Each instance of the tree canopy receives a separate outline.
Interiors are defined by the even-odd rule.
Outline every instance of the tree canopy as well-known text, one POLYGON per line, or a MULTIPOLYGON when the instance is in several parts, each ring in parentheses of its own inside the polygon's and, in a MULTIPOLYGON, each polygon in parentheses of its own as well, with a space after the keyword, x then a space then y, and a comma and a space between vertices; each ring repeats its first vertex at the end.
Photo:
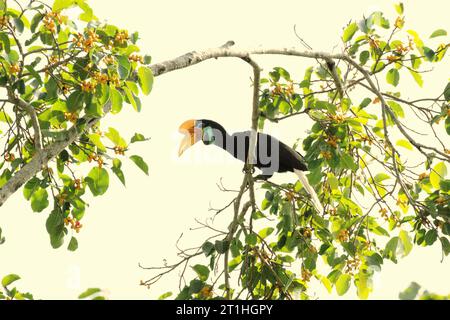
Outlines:
POLYGON ((141 109, 140 93, 148 95, 152 89, 153 77, 148 65, 151 61, 150 56, 140 56, 137 44, 140 35, 99 21, 86 1, 56 0, 52 7, 40 1, 31 1, 25 6, 16 1, 1 0, 0 5, 1 13, 0 32, 1 57, 0 84, 6 96, 1 100, 0 119, 2 138, 5 142, 0 167, 0 206, 23 185, 23 194, 34 212, 50 211, 46 225, 52 247, 59 248, 68 236, 68 250, 75 251, 79 245, 75 236, 70 236, 68 230, 80 231, 87 204, 83 197, 88 189, 95 197, 106 194, 112 172, 125 185, 121 156, 129 155, 127 158, 148 174, 148 166, 139 155, 130 155, 131 144, 147 140, 144 136, 138 133, 126 140, 112 126, 105 132, 100 130, 101 119, 107 114, 119 114, 126 103, 137 111, 141 109), (75 176, 74 168, 85 164, 86 177, 75 176), (70 15, 80 14, 77 20, 72 20, 63 12, 71 9, 70 15))

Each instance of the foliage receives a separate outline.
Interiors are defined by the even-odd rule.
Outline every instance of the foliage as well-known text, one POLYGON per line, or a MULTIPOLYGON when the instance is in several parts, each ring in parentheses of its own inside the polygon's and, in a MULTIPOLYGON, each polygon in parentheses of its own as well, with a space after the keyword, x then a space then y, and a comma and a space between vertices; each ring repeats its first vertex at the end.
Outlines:
POLYGON ((11 289, 11 285, 16 281, 21 279, 20 278, 19 276, 15 274, 9 274, 2 278, 1 284, 2 290, 0 287, 0 300, 33 300, 33 295, 29 293, 23 293, 19 291, 16 287, 12 288, 11 289))
MULTIPOLYGON (((0 300, 34 300, 33 294, 20 292, 16 287, 12 288, 11 289, 11 285, 15 282, 21 279, 18 275, 14 274, 11 274, 4 276, 1 282, 2 290, 0 287, 0 300)), ((102 294, 102 290, 97 288, 92 288, 87 290, 78 297, 79 299, 100 300, 105 300, 105 298, 102 294)))
POLYGON ((450 295, 444 296, 446 295, 440 295, 433 293, 428 292, 427 290, 422 290, 421 292, 421 287, 418 283, 412 282, 409 287, 399 294, 399 298, 402 300, 412 300, 416 299, 421 300, 448 300, 450 299, 450 295))
MULTIPOLYGON (((77 250, 78 244, 73 234, 78 233, 87 207, 86 196, 88 190, 94 197, 106 194, 110 183, 110 173, 114 173, 124 185, 125 175, 121 169, 122 161, 133 143, 146 140, 142 134, 136 134, 129 140, 125 140, 115 128, 101 129, 101 119, 108 113, 119 114, 126 103, 137 111, 141 110, 140 92, 146 95, 150 93, 153 81, 149 56, 140 56, 137 44, 140 35, 98 21, 86 0, 56 0, 52 7, 40 1, 31 0, 26 6, 17 1, 0 0, 0 86, 7 96, 0 100, 0 132, 4 147, 2 154, 3 160, 0 164, 0 185, 1 191, 11 178, 43 154, 47 154, 61 143, 68 141, 68 145, 36 175, 26 182, 23 191, 24 197, 29 201, 34 212, 50 211, 46 224, 52 247, 57 248, 62 246, 65 238, 69 237, 68 250, 77 250), (77 172, 86 172, 84 176, 77 172), (70 19, 77 14, 78 18, 70 19)), ((141 157, 134 155, 128 158, 148 174, 148 166, 141 157)))
POLYGON ((441 29, 432 34, 427 45, 414 29, 405 31, 405 18, 402 5, 396 5, 398 15, 391 21, 381 12, 375 12, 368 17, 351 23, 344 29, 342 37, 344 54, 335 58, 338 62, 317 60, 318 64, 306 69, 302 80, 293 79, 288 71, 280 67, 274 68, 261 83, 259 130, 269 121, 277 122, 296 116, 307 116, 314 122, 302 144, 309 170, 308 180, 315 188, 325 208, 325 212, 317 212, 307 203, 308 196, 300 182, 277 185, 268 181, 258 186, 266 191, 264 199, 253 203, 251 186, 243 185, 243 192, 250 190, 250 203, 238 212, 241 193, 234 201, 235 217, 227 231, 221 231, 205 222, 202 227, 214 232, 210 239, 197 248, 179 251, 179 263, 163 266, 163 272, 141 283, 149 287, 169 272, 204 258, 192 268, 196 276, 187 281, 182 271, 177 299, 279 299, 308 298, 308 289, 313 278, 321 283, 330 292, 334 289, 342 296, 353 286, 362 300, 368 298, 373 287, 371 278, 387 260, 394 262, 410 253, 414 246, 441 245, 443 256, 450 254, 450 181, 447 177, 447 168, 450 157, 448 145, 450 130, 450 84, 444 84, 438 97, 409 101, 399 89, 407 76, 421 88, 424 84, 422 73, 443 60, 449 44, 435 42, 448 33, 441 29), (412 127, 415 121, 422 123, 426 131, 417 133, 412 127), (420 143, 420 134, 428 134, 426 144, 420 143), (385 92, 378 87, 388 87, 385 92))

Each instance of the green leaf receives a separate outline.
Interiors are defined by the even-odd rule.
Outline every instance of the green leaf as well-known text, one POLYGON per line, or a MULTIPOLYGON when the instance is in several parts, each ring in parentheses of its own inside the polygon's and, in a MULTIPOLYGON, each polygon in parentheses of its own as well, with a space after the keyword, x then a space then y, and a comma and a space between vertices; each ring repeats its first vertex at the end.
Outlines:
POLYGON ((24 29, 24 23, 21 19, 17 18, 14 18, 14 20, 13 18, 14 24, 16 28, 16 29, 19 33, 23 33, 24 29))
POLYGON ((447 131, 447 133, 450 137, 450 116, 448 116, 446 120, 445 118, 445 131, 447 131))
POLYGON ((79 7, 82 9, 83 13, 81 15, 80 13, 79 19, 86 22, 90 22, 98 20, 93 14, 93 10, 91 8, 85 1, 86 0, 75 0, 79 7))
POLYGON ((189 294, 194 294, 198 293, 203 289, 204 285, 205 285, 203 281, 196 279, 195 279, 191 281, 189 285, 189 294))
POLYGON ((95 197, 98 196, 105 194, 108 189, 109 185, 109 175, 107 171, 103 168, 102 168, 97 167, 93 168, 85 179, 91 192, 95 197))
POLYGON ((173 294, 172 292, 168 292, 166 293, 165 293, 159 296, 158 299, 159 300, 164 300, 172 296, 173 294))
POLYGON ((380 61, 376 62, 372 65, 371 70, 372 73, 377 73, 384 69, 385 65, 385 63, 380 61))
POLYGON ((386 102, 387 103, 394 113, 397 118, 404 118, 405 116, 404 110, 403 109, 400 104, 394 101, 390 100, 386 102))
POLYGON ((450 253, 450 241, 445 237, 440 237, 440 239, 442 247, 443 252, 445 256, 448 256, 450 253))
POLYGON ((230 243, 228 242, 230 241, 224 240, 222 241, 216 240, 214 246, 216 250, 219 254, 223 254, 227 251, 228 251, 230 243))
POLYGON ((264 239, 270 235, 274 232, 274 228, 268 227, 263 229, 258 233, 260 237, 264 239))
POLYGON ((7 34, 3 32, 0 32, 0 42, 2 42, 4 50, 8 55, 10 52, 10 48, 11 46, 9 38, 7 34))
POLYGON ((38 83, 42 85, 43 84, 41 76, 36 71, 33 67, 34 66, 28 65, 24 67, 30 72, 30 73, 38 82, 38 83))
POLYGON ((75 4, 76 0, 55 0, 52 10, 56 12, 61 11, 61 10, 69 8, 75 4))
POLYGON ((64 217, 63 213, 59 210, 53 210, 49 216, 48 217, 46 223, 46 228, 47 232, 51 235, 55 234, 59 234, 63 233, 64 227, 64 217))
POLYGON ((32 18, 31 22, 30 29, 32 33, 35 33, 35 31, 37 27, 42 20, 44 16, 44 15, 39 12, 32 18))
POLYGON ((278 72, 281 77, 287 81, 290 81, 291 79, 290 75, 288 71, 281 67, 274 67, 274 71, 275 69, 277 73, 278 72))
POLYGON ((20 279, 20 276, 19 276, 15 274, 10 274, 6 276, 2 279, 2 286, 5 287, 9 286, 11 284, 16 281, 20 279))
POLYGON ((377 183, 381 183, 381 182, 392 178, 391 177, 390 175, 383 173, 379 173, 381 174, 377 174, 374 178, 374 181, 377 183))
POLYGON ((434 61, 435 57, 435 52, 431 49, 427 47, 423 47, 424 53, 425 56, 428 61, 430 62, 434 61))
POLYGON ((349 154, 346 153, 341 156, 341 164, 344 168, 352 170, 354 172, 356 172, 358 169, 359 168, 357 164, 356 164, 354 160, 349 154))
POLYGON ((257 235, 255 233, 251 233, 247 235, 245 239, 245 242, 247 245, 254 246, 257 244, 257 235))
POLYGON ((131 143, 142 142, 150 140, 146 138, 145 139, 144 135, 137 133, 132 137, 132 138, 130 142, 131 143))
POLYGON ((36 212, 41 212, 49 206, 48 195, 48 194, 46 190, 41 188, 37 188, 31 196, 30 201, 31 199, 31 206, 33 211, 36 212))
POLYGON ((434 244, 438 237, 438 235, 437 230, 433 229, 427 231, 424 238, 426 245, 430 246, 434 244))
POLYGON ((412 282, 408 288, 399 294, 399 299, 402 300, 414 300, 416 297, 421 287, 421 286, 414 282, 412 282))
POLYGON ((439 189, 440 187, 440 181, 445 178, 445 177, 447 174, 447 168, 444 162, 440 162, 434 167, 430 174, 430 182, 435 189, 439 189))
POLYGON ((411 143, 407 140, 405 140, 401 139, 403 140, 398 140, 396 144, 398 146, 400 146, 411 151, 413 151, 413 147, 411 143))
POLYGON ((373 23, 383 28, 388 29, 390 26, 389 20, 388 20, 384 17, 382 12, 378 11, 379 12, 375 12, 371 15, 371 19, 373 23))
POLYGON ((124 80, 128 79, 131 69, 131 64, 127 56, 117 56, 116 58, 118 62, 119 66, 118 67, 118 72, 121 79, 124 80))
POLYGON ((67 108, 69 112, 75 112, 81 110, 83 106, 84 97, 84 93, 80 91, 74 91, 67 99, 67 108))
POLYGON ((210 256, 214 251, 215 249, 214 244, 210 243, 212 242, 206 241, 202 246, 202 250, 206 257, 210 256))
POLYGON ((78 242, 76 238, 74 237, 72 237, 70 241, 68 246, 68 250, 73 252, 77 250, 78 248, 78 242))
POLYGON ((366 50, 361 52, 359 57, 360 63, 361 65, 365 65, 367 62, 370 56, 370 55, 369 51, 366 50))
POLYGON ((450 101, 450 82, 449 82, 446 87, 444 91, 444 97, 446 101, 450 101))
POLYGON ((404 11, 404 6, 402 2, 398 2, 400 3, 394 4, 395 9, 399 15, 403 15, 404 11))
POLYGON ((116 146, 123 147, 121 148, 126 148, 127 146, 127 144, 125 140, 121 137, 119 132, 115 129, 111 127, 110 126, 108 133, 105 134, 106 137, 116 146))
POLYGON ((113 161, 113 165, 112 169, 111 169, 116 176, 117 176, 124 186, 126 185, 125 178, 123 171, 121 170, 122 164, 122 163, 119 159, 115 158, 113 161))
POLYGON ((203 265, 200 265, 198 264, 192 267, 192 269, 196 272, 198 276, 201 281, 205 281, 208 279, 210 271, 209 268, 203 265))
POLYGON ((138 71, 139 84, 141 88, 144 95, 149 95, 152 89, 153 85, 153 75, 151 69, 147 67, 140 67, 138 71))
POLYGON ((344 274, 340 275, 336 282, 336 290, 339 296, 343 296, 348 290, 350 287, 351 276, 347 274, 344 274))
POLYGON ((380 267, 383 263, 383 258, 377 253, 373 253, 373 254, 367 257, 367 264, 370 266, 376 266, 380 267))
POLYGON ((356 275, 355 279, 356 281, 355 282, 357 290, 357 294, 359 298, 360 299, 364 300, 368 299, 369 295, 372 290, 371 283, 369 278, 369 274, 368 274, 362 270, 360 270, 360 272, 356 275))
POLYGON ((25 199, 29 201, 31 198, 31 197, 33 194, 40 186, 41 181, 36 177, 34 177, 31 179, 25 184, 23 192, 25 199))
POLYGON ((435 30, 430 36, 430 38, 433 38, 441 36, 445 36, 447 35, 447 31, 443 29, 437 29, 439 30, 435 30))
POLYGON ((399 82, 400 76, 400 75, 397 69, 395 68, 391 68, 393 69, 389 70, 386 76, 387 82, 392 85, 395 86, 397 86, 399 82))
POLYGON ((403 256, 408 256, 411 251, 413 247, 413 245, 410 238, 408 233, 406 231, 402 230, 401 230, 399 234, 399 238, 401 242, 403 250, 403 256))
POLYGON ((450 236, 450 224, 449 222, 445 222, 442 228, 443 235, 444 234, 450 236))
POLYGON ((412 70, 409 70, 409 71, 418 85, 421 87, 423 87, 423 79, 421 75, 420 73, 419 75, 419 73, 412 70))
POLYGON ((298 112, 303 106, 303 100, 300 95, 296 94, 294 94, 291 100, 291 104, 293 105, 293 109, 298 112))
POLYGON ((90 288, 78 296, 79 299, 84 299, 89 297, 102 291, 98 288, 90 288))
POLYGON ((61 247, 64 243, 64 239, 65 233, 63 232, 55 234, 50 234, 50 241, 52 248, 57 249, 61 247))
POLYGON ((100 134, 96 133, 95 133, 87 135, 89 139, 100 151, 105 152, 106 150, 106 148, 103 143, 102 143, 100 134))
POLYGON ((111 108, 112 106, 111 112, 114 114, 118 114, 122 110, 123 104, 123 97, 121 93, 117 90, 114 88, 110 88, 110 97, 112 105, 111 108))
POLYGON ((134 155, 129 158, 147 175, 149 175, 149 168, 145 161, 144 161, 142 157, 135 155, 134 155))
POLYGON ((383 256, 389 259, 395 263, 397 263, 397 251, 399 240, 399 238, 397 237, 393 237, 386 245, 383 256))
POLYGON ((353 22, 347 26, 344 30, 344 32, 342 38, 344 42, 346 42, 350 41, 358 29, 356 22, 353 22))
POLYGON ((130 103, 137 112, 140 112, 140 105, 137 103, 135 98, 133 94, 129 88, 125 87, 123 89, 125 93, 129 103, 130 103))
POLYGON ((97 88, 95 95, 95 101, 99 106, 103 107, 110 99, 110 88, 108 85, 104 84, 100 85, 98 85, 97 88))
POLYGON ((332 289, 332 284, 330 280, 327 277, 323 276, 320 278, 321 282, 327 290, 329 294, 330 293, 331 295, 332 289))
POLYGON ((367 107, 368 105, 372 103, 372 99, 368 98, 365 98, 361 103, 359 106, 359 109, 363 109, 367 107))

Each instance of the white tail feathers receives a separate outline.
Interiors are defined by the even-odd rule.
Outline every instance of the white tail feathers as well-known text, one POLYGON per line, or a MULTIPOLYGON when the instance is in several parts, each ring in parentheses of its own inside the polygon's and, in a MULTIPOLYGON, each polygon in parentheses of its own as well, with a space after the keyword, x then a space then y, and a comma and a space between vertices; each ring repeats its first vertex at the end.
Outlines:
POLYGON ((308 180, 306 176, 303 171, 296 169, 294 169, 294 171, 303 185, 306 191, 310 194, 311 198, 311 201, 314 207, 319 213, 323 213, 324 209, 315 191, 311 185, 310 185, 308 180))

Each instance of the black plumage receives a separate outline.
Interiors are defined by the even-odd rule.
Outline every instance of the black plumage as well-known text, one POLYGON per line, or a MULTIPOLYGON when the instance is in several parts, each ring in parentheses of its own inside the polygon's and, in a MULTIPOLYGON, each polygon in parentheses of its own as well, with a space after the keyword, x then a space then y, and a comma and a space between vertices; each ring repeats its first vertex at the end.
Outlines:
MULTIPOLYGON (((261 177, 267 179, 271 177, 276 172, 280 173, 287 172, 294 172, 294 168, 301 171, 308 171, 307 166, 301 154, 291 148, 271 135, 262 133, 258 133, 256 149, 256 162, 254 166, 262 171, 261 177)), ((202 136, 202 140, 206 145, 213 144, 225 150, 234 157, 244 162, 247 162, 251 131, 238 132, 231 135, 217 122, 210 120, 198 120, 198 126, 203 129, 207 128, 211 128, 212 132, 202 136)))
MULTIPOLYGON (((296 174, 303 185, 306 191, 310 194, 312 203, 318 212, 323 212, 323 208, 314 189, 310 184, 304 172, 308 170, 307 165, 301 154, 277 139, 267 134, 262 133, 258 133, 257 138, 255 158, 256 162, 252 164, 263 172, 258 179, 268 179, 276 172, 292 172, 296 174)), ((183 123, 180 127, 180 132, 187 134, 180 147, 179 156, 189 147, 200 141, 207 145, 215 145, 225 150, 234 157, 246 163, 250 145, 251 131, 238 132, 231 135, 218 123, 214 121, 205 119, 201 120, 189 120, 183 123)))

